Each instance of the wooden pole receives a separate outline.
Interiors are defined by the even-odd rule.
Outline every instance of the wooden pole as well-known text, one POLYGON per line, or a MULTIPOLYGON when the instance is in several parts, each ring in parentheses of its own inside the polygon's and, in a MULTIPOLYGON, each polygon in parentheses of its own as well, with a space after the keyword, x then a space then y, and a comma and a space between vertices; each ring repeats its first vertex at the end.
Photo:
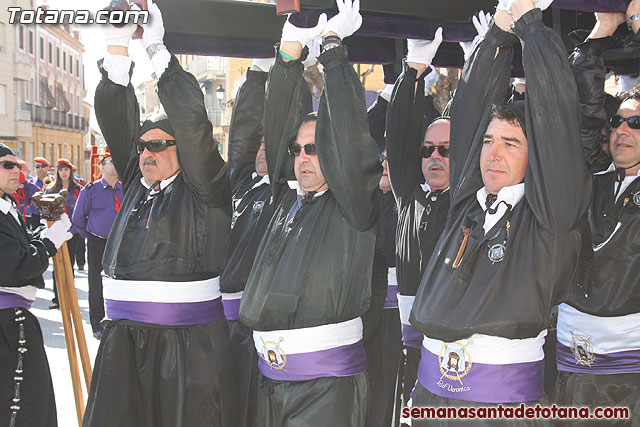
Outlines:
POLYGON ((68 275, 67 271, 70 265, 65 262, 64 253, 68 256, 68 249, 65 241, 53 258, 55 274, 58 292, 58 298, 62 315, 64 335, 68 356, 73 388, 79 427, 81 427, 84 411, 84 401, 82 393, 75 342, 74 338, 72 321, 69 309, 69 297, 67 293, 67 286, 66 282, 68 275))

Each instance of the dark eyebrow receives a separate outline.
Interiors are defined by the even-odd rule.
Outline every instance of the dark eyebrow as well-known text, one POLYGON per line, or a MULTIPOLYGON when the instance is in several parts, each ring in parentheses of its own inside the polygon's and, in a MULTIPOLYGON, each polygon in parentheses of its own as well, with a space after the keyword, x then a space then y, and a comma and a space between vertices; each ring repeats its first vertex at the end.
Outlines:
MULTIPOLYGON (((515 142, 519 144, 522 144, 522 142, 518 139, 514 137, 501 137, 503 140, 511 142, 515 142)), ((483 137, 483 139, 493 139, 493 136, 489 134, 484 134, 483 137)))

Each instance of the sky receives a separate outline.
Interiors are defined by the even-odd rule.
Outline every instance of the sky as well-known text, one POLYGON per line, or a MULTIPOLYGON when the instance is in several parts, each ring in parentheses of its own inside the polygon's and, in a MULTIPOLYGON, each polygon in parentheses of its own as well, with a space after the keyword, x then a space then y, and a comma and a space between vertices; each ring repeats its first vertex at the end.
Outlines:
MULTIPOLYGON (((80 32, 81 40, 85 48, 83 55, 83 60, 85 72, 85 87, 87 94, 84 100, 93 105, 95 89, 100 79, 100 74, 96 65, 98 60, 104 57, 106 50, 103 33, 102 26, 97 24, 76 25, 80 32)), ((132 83, 134 87, 145 81, 151 80, 152 69, 148 58, 139 41, 132 40, 129 47, 130 55, 135 63, 134 73, 132 77, 132 83)), ((84 10, 89 9, 93 13, 109 4, 109 0, 40 0, 35 4, 40 5, 44 4, 52 8, 63 10, 84 10)), ((92 108, 90 122, 93 129, 100 131, 92 108)))

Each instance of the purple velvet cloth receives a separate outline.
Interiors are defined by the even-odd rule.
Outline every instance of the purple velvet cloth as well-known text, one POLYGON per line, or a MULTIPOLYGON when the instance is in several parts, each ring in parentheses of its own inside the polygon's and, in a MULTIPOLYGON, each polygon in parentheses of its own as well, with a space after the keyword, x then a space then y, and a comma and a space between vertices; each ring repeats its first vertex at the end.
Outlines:
POLYGON ((366 367, 366 356, 362 340, 357 343, 309 353, 285 354, 286 360, 284 364, 282 355, 277 355, 277 363, 270 365, 259 354, 258 366, 262 374, 270 379, 282 381, 305 381, 317 378, 328 377, 349 376, 358 374, 364 371, 366 367))
POLYGON ((384 308, 397 308, 398 306, 398 300, 397 295, 398 289, 397 285, 388 285, 387 295, 384 304, 384 308))
POLYGON ((236 299, 231 299, 229 300, 223 299, 222 302, 224 309, 224 313, 227 320, 239 320, 239 311, 241 300, 240 298, 236 299))
POLYGON ((501 365, 483 364, 471 361, 471 365, 467 373, 441 369, 439 357, 422 347, 422 355, 418 370, 418 378, 421 385, 435 395, 460 400, 489 403, 511 403, 535 401, 541 399, 544 395, 544 360, 530 362, 501 365), (448 378, 445 374, 452 378, 448 378))
POLYGON ((197 302, 181 303, 164 303, 150 302, 124 301, 104 299, 106 317, 111 320, 122 319, 126 319, 134 321, 169 326, 179 326, 203 324, 209 323, 224 319, 224 311, 220 297, 213 300, 197 302))
POLYGON ((556 353, 557 369, 560 371, 593 374, 610 374, 633 373, 640 373, 640 350, 633 350, 602 354, 596 353, 593 361, 589 367, 582 364, 578 364, 575 357, 572 352, 571 348, 564 345, 558 342, 556 347, 557 351, 556 353))
POLYGON ((409 347, 418 348, 418 349, 422 347, 423 335, 415 328, 411 325, 401 324, 402 338, 404 345, 409 347))
POLYGON ((6 292, 0 291, 0 309, 15 308, 19 307, 21 308, 30 309, 34 301, 28 299, 16 294, 10 292, 6 292))

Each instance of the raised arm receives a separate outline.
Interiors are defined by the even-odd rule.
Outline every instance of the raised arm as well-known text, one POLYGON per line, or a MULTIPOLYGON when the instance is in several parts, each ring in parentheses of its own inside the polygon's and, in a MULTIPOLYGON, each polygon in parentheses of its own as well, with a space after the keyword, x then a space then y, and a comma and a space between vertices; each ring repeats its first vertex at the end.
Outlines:
POLYGON ((260 145, 260 141, 263 134, 263 121, 265 97, 265 86, 268 70, 261 71, 249 69, 246 75, 246 80, 238 90, 233 108, 229 129, 229 164, 230 182, 234 193, 238 185, 250 177, 255 167, 255 158, 260 145))
MULTIPOLYGON (((493 20, 484 39, 475 47, 465 64, 451 107, 450 166, 450 186, 452 194, 451 205, 453 210, 457 200, 464 199, 478 190, 483 185, 478 165, 482 138, 489 122, 489 113, 493 104, 503 104, 508 97, 510 71, 513 55, 513 44, 518 41, 516 36, 500 29, 493 20)), ((498 11, 495 19, 502 19, 506 12, 498 11)))
POLYGON ((542 23, 542 10, 532 9, 522 15, 515 23, 514 31, 522 41, 523 51, 523 63, 527 81, 525 97, 525 109, 529 157, 525 180, 525 197, 539 224, 550 232, 560 235, 574 229, 583 218, 588 208, 590 196, 590 179, 583 157, 579 125, 580 114, 577 90, 562 41, 556 32, 542 23))

